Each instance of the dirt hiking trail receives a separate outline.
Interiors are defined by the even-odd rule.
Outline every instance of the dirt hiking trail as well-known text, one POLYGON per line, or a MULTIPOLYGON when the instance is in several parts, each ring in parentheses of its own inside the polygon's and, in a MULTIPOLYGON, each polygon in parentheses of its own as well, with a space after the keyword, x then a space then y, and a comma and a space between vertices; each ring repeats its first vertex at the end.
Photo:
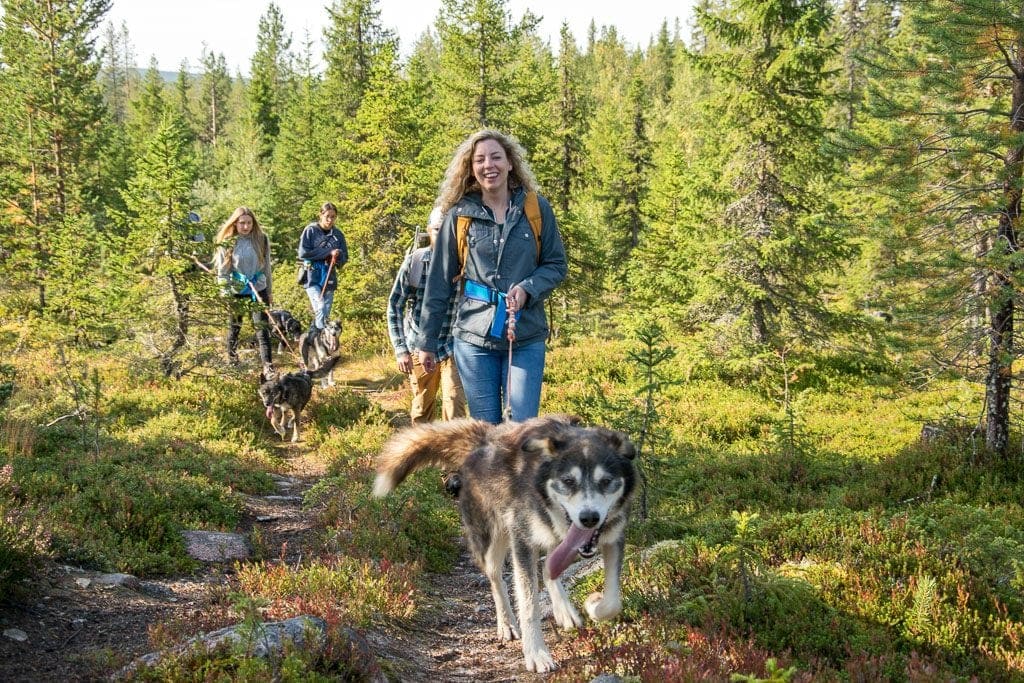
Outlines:
MULTIPOLYGON (((192 575, 140 581, 131 576, 123 585, 106 585, 103 573, 47 562, 26 595, 0 607, 0 682, 106 681, 110 674, 139 656, 160 649, 149 640, 152 629, 170 634, 173 643, 223 625, 209 622, 228 608, 232 562, 206 564, 192 575)), ((523 667, 519 642, 501 643, 496 639, 493 603, 486 580, 463 549, 460 559, 450 573, 427 575, 428 586, 417 614, 410 622, 359 629, 389 680, 443 682, 544 681, 547 676, 528 673, 523 667)), ((313 512, 302 509, 302 495, 323 476, 325 465, 301 443, 277 445, 288 469, 274 473, 278 491, 268 496, 246 496, 244 518, 236 531, 251 538, 256 530, 265 555, 290 564, 300 562, 313 533, 313 512)), ((557 661, 572 659, 572 642, 545 621, 544 636, 557 661)), ((349 377, 350 385, 370 394, 389 392, 387 387, 375 390, 372 383, 349 377)), ((341 386, 346 386, 346 371, 335 372, 341 386)))

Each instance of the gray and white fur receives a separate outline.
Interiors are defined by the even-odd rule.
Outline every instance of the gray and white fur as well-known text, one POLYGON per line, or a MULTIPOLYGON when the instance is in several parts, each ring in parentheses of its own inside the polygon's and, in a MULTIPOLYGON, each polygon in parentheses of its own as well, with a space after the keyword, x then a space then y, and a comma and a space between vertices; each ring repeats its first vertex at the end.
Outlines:
MULTIPOLYGON (((341 330, 341 323, 337 321, 329 321, 325 327, 319 330, 315 329, 302 334, 299 339, 299 350, 304 364, 311 372, 317 369, 330 357, 338 355, 339 351, 339 341, 341 330)), ((335 385, 332 371, 328 371, 321 379, 321 388, 335 385)))
POLYGON ((595 621, 614 619, 622 608, 620 580, 628 515, 637 480, 634 446, 625 434, 602 427, 586 427, 570 415, 549 415, 524 422, 495 425, 470 418, 417 425, 398 431, 385 445, 378 459, 374 495, 381 497, 392 491, 413 471, 431 464, 458 471, 460 488, 457 492, 463 529, 475 561, 489 580, 496 610, 498 639, 505 641, 521 638, 526 669, 538 672, 552 671, 557 666, 543 639, 538 602, 538 563, 542 554, 548 554, 541 575, 551 598, 554 620, 560 628, 571 631, 584 623, 557 577, 577 554, 589 556, 601 551, 605 573, 604 591, 591 594, 584 603, 587 614, 595 621), (519 622, 513 615, 502 569, 511 554, 519 622))
POLYGON ((330 372, 340 359, 337 355, 326 360, 320 367, 313 371, 299 371, 278 376, 261 373, 258 393, 265 408, 265 413, 276 433, 285 439, 290 426, 293 430, 291 442, 299 442, 301 413, 311 398, 312 394, 313 379, 321 378, 330 372))

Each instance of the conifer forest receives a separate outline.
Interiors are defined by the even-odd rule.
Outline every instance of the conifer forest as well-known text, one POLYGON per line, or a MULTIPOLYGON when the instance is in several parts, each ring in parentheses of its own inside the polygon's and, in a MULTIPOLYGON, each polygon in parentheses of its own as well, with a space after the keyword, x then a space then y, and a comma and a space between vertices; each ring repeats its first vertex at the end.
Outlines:
MULTIPOLYGON (((442 0, 435 20, 408 46, 380 18, 379 0, 325 0, 323 35, 293 35, 286 28, 287 3, 267 2, 246 74, 232 73, 214 44, 168 73, 140 60, 128 28, 108 21, 112 0, 0 0, 0 599, 47 561, 160 577, 190 569, 176 536, 186 522, 223 531, 243 515, 233 493, 260 488, 256 462, 280 463, 256 400, 254 371, 224 368, 225 305, 210 271, 217 230, 238 206, 251 207, 271 242, 276 305, 309 322, 309 303, 295 280, 299 234, 326 200, 336 204, 351 259, 340 272, 334 313, 342 322, 343 379, 378 370, 392 403, 346 388, 316 389, 307 446, 329 463, 306 499, 341 554, 381 571, 444 572, 457 554, 458 521, 424 478, 416 514, 440 527, 412 532, 398 508, 367 501, 372 459, 409 397, 389 344, 385 312, 397 269, 423 230, 453 151, 472 132, 489 127, 517 137, 558 221, 570 272, 546 304, 551 331, 542 411, 572 412, 628 432, 637 444, 646 487, 627 554, 624 624, 582 634, 584 662, 562 654, 561 681, 612 672, 636 680, 1024 680, 1024 425, 1016 332, 1024 295, 1024 263, 1019 244, 1024 166, 1024 4, 1005 0, 697 0, 689 16, 653 27, 648 41, 632 45, 597 16, 584 36, 563 27, 555 44, 539 32, 543 2, 517 16, 505 0, 442 0), (197 491, 191 501, 139 502, 157 471, 197 491), (337 531, 362 514, 370 527, 402 529, 379 541, 337 531), (732 651, 728 666, 695 645, 697 632, 732 651), (82 495, 105 477, 117 495, 82 495), (327 503, 326 489, 352 509, 346 516, 327 503)), ((404 620, 408 613, 370 606, 364 612, 404 620)), ((377 622, 348 613, 340 621, 368 629, 377 622)), ((256 579, 240 592, 270 590, 256 579)))

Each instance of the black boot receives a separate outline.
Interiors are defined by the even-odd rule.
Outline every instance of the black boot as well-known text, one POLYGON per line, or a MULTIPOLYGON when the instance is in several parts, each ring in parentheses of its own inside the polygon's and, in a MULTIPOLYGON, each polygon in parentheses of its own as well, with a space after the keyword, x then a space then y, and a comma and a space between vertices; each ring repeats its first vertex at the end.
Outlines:
POLYGON ((232 324, 229 328, 226 343, 227 356, 229 365, 236 366, 239 364, 239 358, 237 354, 237 345, 240 332, 240 325, 232 324))

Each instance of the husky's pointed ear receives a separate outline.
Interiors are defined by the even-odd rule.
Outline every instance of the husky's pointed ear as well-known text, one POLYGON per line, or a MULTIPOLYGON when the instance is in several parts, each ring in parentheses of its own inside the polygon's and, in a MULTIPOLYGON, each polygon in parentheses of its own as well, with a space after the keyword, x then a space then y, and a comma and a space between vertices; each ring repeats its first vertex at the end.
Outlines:
POLYGON ((600 434, 619 455, 632 461, 636 455, 636 450, 634 445, 627 435, 623 432, 602 427, 598 427, 600 434))

